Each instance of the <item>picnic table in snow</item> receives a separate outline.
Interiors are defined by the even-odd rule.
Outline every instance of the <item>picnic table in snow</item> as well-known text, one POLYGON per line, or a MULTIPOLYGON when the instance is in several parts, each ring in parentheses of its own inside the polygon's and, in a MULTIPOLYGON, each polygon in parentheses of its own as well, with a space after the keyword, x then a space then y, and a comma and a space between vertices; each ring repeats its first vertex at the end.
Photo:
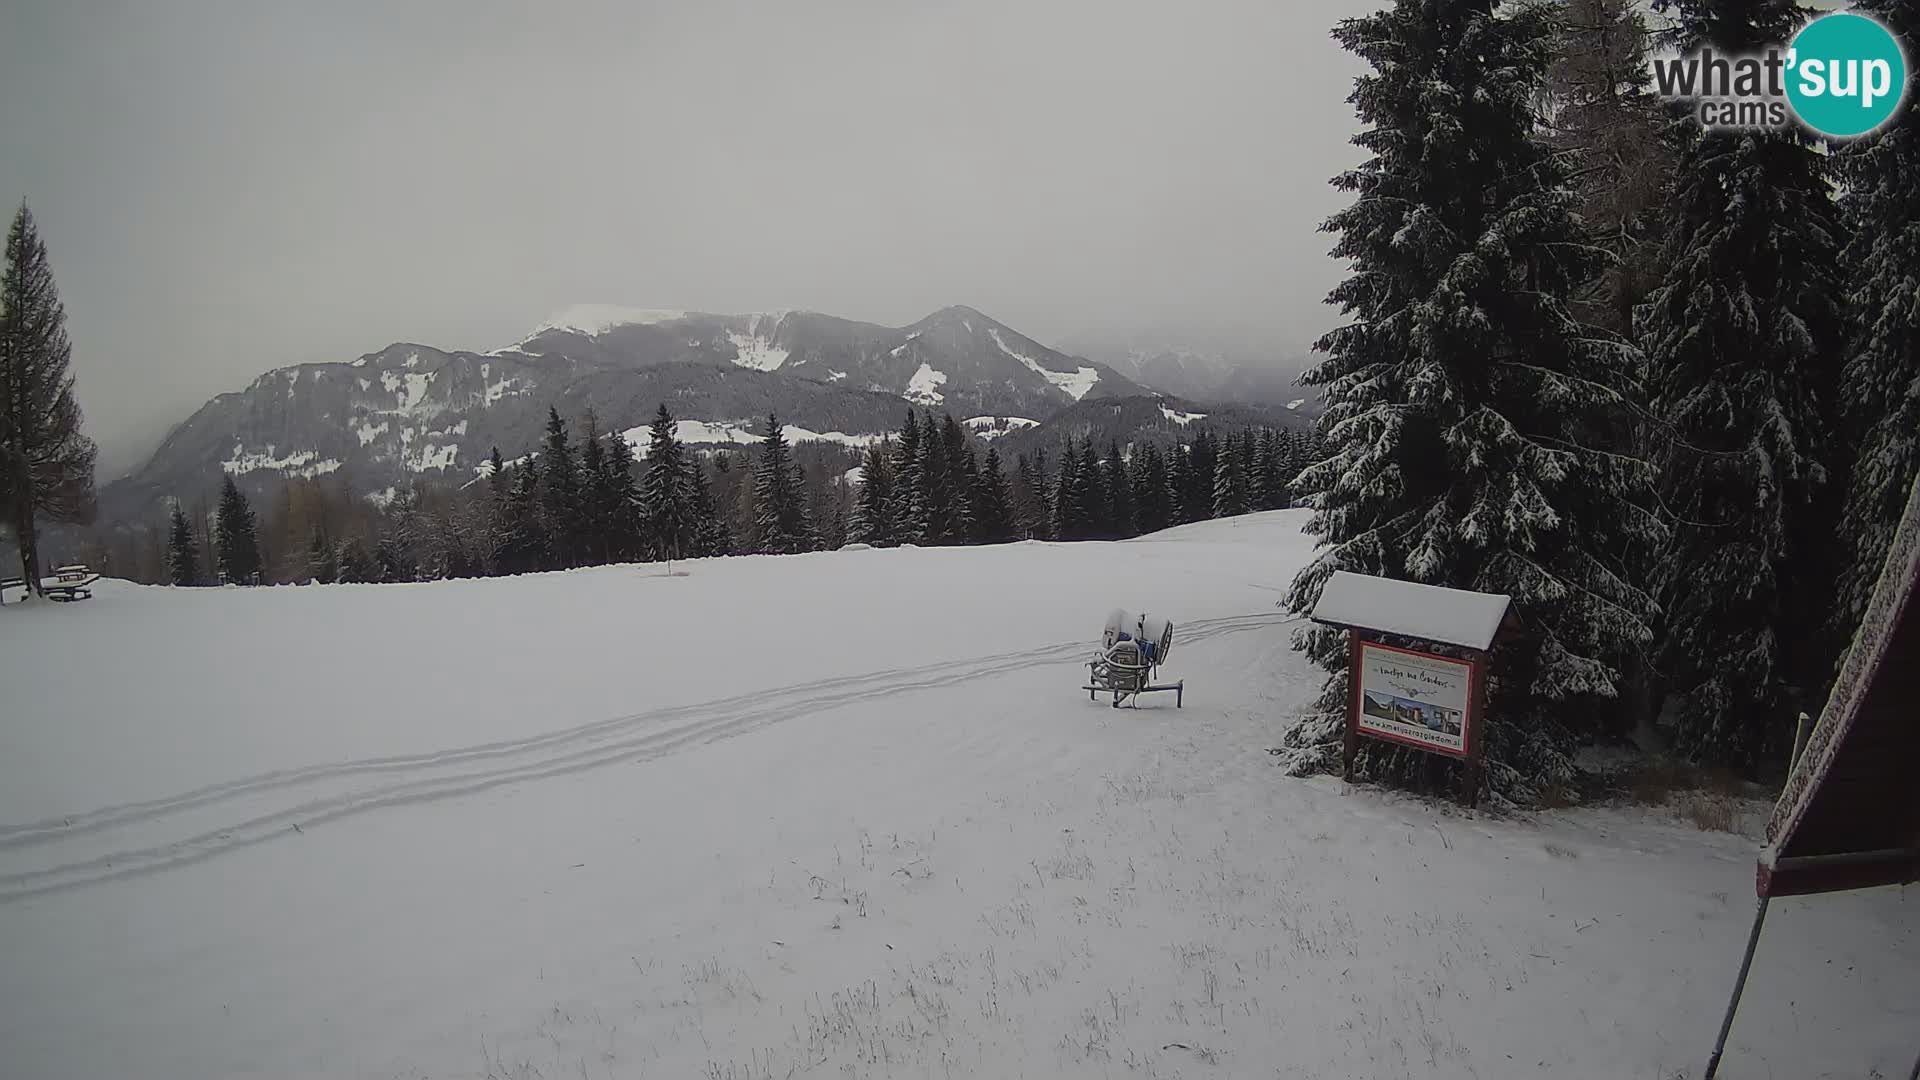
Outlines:
MULTIPOLYGON (((91 585, 102 576, 93 572, 85 565, 73 564, 56 568, 52 577, 42 578, 40 583, 42 592, 50 599, 62 602, 69 602, 92 598, 91 585)), ((17 588, 25 591, 26 581, 22 576, 0 580, 0 597, 4 596, 6 590, 17 588)))

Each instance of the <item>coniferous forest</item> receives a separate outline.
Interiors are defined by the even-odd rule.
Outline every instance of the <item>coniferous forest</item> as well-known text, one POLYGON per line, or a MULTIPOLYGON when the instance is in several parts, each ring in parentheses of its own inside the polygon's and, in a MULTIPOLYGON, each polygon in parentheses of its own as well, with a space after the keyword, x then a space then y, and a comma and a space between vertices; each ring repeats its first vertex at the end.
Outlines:
MULTIPOLYGON (((1919 464, 1920 382, 1914 277, 1920 270, 1920 156, 1911 100, 1879 133, 1833 147, 1797 130, 1705 130, 1651 92, 1646 56, 1659 46, 1736 55, 1788 37, 1809 12, 1783 0, 1657 0, 1670 40, 1656 41, 1631 0, 1572 0, 1562 6, 1400 3, 1337 27, 1335 38, 1370 67, 1353 89, 1366 162, 1332 181, 1352 201, 1324 225, 1351 272, 1330 298, 1345 317, 1316 347, 1324 359, 1305 379, 1326 391, 1325 454, 1295 484, 1322 552, 1294 581, 1290 608, 1310 612, 1328 575, 1339 569, 1512 596, 1523 634, 1495 653, 1487 741, 1494 794, 1528 804, 1572 790, 1581 746, 1652 729, 1681 758, 1751 772, 1777 771, 1789 753, 1798 712, 1818 714, 1919 464)), ((1296 773, 1337 767, 1347 681, 1341 636, 1315 628, 1299 641, 1330 674, 1312 720, 1290 735, 1285 757, 1296 773)), ((1449 780, 1452 769, 1413 753, 1371 744, 1355 766, 1364 775, 1416 784, 1449 780)), ((1912 41, 1914 4, 1879 0, 1862 6, 1912 41)))
POLYGON ((1123 539, 1177 524, 1292 505, 1288 487, 1313 453, 1310 435, 1280 429, 1198 430, 1189 441, 1096 448, 1090 440, 1066 441, 1053 453, 1020 454, 1010 462, 949 415, 907 409, 897 433, 859 449, 817 441, 790 445, 777 415, 763 419, 758 444, 742 447, 688 446, 676 436, 677 422, 663 403, 637 446, 604 430, 591 413, 570 422, 551 409, 544 440, 509 459, 495 448, 480 479, 457 489, 422 481, 376 501, 354 495, 346 478, 288 479, 263 514, 225 476, 215 506, 174 507, 168 522, 102 559, 133 578, 184 585, 419 581, 727 555, 800 553, 857 544, 937 546, 1043 540, 1123 539))

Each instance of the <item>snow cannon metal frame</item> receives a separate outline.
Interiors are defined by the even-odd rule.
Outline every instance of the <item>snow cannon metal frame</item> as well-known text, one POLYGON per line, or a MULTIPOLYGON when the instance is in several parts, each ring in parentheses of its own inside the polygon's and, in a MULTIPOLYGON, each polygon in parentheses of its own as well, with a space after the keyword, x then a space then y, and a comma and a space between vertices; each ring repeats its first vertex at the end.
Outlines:
POLYGON ((1142 614, 1137 616, 1116 608, 1107 618, 1100 649, 1088 665, 1090 672, 1086 689, 1092 702, 1102 692, 1113 694, 1111 705, 1115 709, 1130 701, 1137 709, 1139 696, 1146 693, 1173 692, 1176 696, 1176 708, 1183 707, 1184 680, 1157 686, 1151 681, 1170 653, 1174 634, 1173 624, 1164 618, 1142 614))

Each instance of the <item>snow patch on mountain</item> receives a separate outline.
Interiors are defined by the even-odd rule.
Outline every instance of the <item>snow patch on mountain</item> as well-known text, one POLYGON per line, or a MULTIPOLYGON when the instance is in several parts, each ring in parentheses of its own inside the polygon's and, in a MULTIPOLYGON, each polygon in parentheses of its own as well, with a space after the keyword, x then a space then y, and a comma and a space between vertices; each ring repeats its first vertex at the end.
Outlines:
POLYGON ((926 405, 938 404, 944 400, 944 394, 936 388, 947 382, 947 375, 922 362, 909 382, 903 396, 914 403, 926 405))
MULTIPOLYGON (((675 424, 675 438, 687 445, 711 444, 756 445, 764 439, 764 429, 760 422, 751 420, 723 421, 681 420, 675 424)), ((789 444, 813 441, 831 442, 855 448, 863 448, 886 438, 886 434, 853 434, 836 431, 817 432, 795 425, 782 425, 783 436, 789 444)), ((644 425, 628 429, 620 434, 634 449, 637 457, 644 458, 648 453, 650 427, 644 425)))
POLYGON ((916 331, 908 335, 908 336, 902 343, 889 351, 889 355, 895 358, 899 358, 912 342, 921 336, 921 332, 916 331))
POLYGON ((1004 417, 987 415, 969 418, 961 422, 980 440, 990 440, 1026 428, 1039 426, 1040 421, 1022 417, 1012 416, 1004 417))
POLYGON ((222 464, 223 471, 236 476, 263 469, 279 470, 289 477, 311 478, 337 470, 341 463, 335 459, 320 459, 317 451, 309 450, 294 451, 284 455, 278 455, 276 445, 269 443, 264 452, 247 452, 242 442, 236 441, 231 455, 222 464))
POLYGON ((1034 359, 1010 347, 1002 337, 997 328, 990 328, 988 332, 995 344, 1005 353, 1022 364, 1077 401, 1081 400, 1098 382, 1099 372, 1096 367, 1082 366, 1072 373, 1058 372, 1045 367, 1034 359))
POLYGON ((385 421, 375 424, 368 424, 364 418, 354 420, 351 429, 357 437, 361 446, 368 446, 377 438, 389 431, 389 424, 385 421))
POLYGON ((1304 398, 1298 398, 1288 402, 1285 407, 1290 410, 1296 410, 1308 400, 1304 398))
POLYGON ((789 350, 774 344, 770 339, 759 334, 756 326, 755 331, 744 334, 736 332, 729 334, 729 339, 736 349, 735 365, 761 371, 773 371, 778 369, 788 360, 789 350))
POLYGON ((617 325, 652 325, 686 318, 689 312, 678 310, 633 308, 609 305, 575 305, 560 312, 535 329, 535 335, 551 330, 574 332, 596 337, 617 325))
POLYGON ((1183 412, 1171 409, 1162 403, 1160 410, 1163 416, 1170 421, 1177 424, 1184 425, 1206 418, 1208 414, 1183 412))

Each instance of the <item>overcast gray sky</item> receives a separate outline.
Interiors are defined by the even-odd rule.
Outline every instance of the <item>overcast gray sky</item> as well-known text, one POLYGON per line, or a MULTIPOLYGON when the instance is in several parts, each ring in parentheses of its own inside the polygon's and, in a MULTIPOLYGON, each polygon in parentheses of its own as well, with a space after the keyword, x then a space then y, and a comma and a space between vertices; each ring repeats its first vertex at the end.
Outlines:
POLYGON ((1325 180, 1358 158, 1346 96, 1357 67, 1326 35, 1339 16, 1377 6, 1367 0, 1037 0, 600 3, 11 0, 0 31, 0 198, 28 200, 40 221, 68 310, 82 404, 103 447, 121 456, 211 397, 284 363, 349 359, 399 339, 481 350, 514 341, 552 312, 575 302, 735 311, 794 306, 896 325, 953 302, 971 304, 1040 339, 1165 326, 1251 330, 1295 351, 1332 319, 1321 300, 1338 273, 1315 226, 1339 203, 1325 180))

